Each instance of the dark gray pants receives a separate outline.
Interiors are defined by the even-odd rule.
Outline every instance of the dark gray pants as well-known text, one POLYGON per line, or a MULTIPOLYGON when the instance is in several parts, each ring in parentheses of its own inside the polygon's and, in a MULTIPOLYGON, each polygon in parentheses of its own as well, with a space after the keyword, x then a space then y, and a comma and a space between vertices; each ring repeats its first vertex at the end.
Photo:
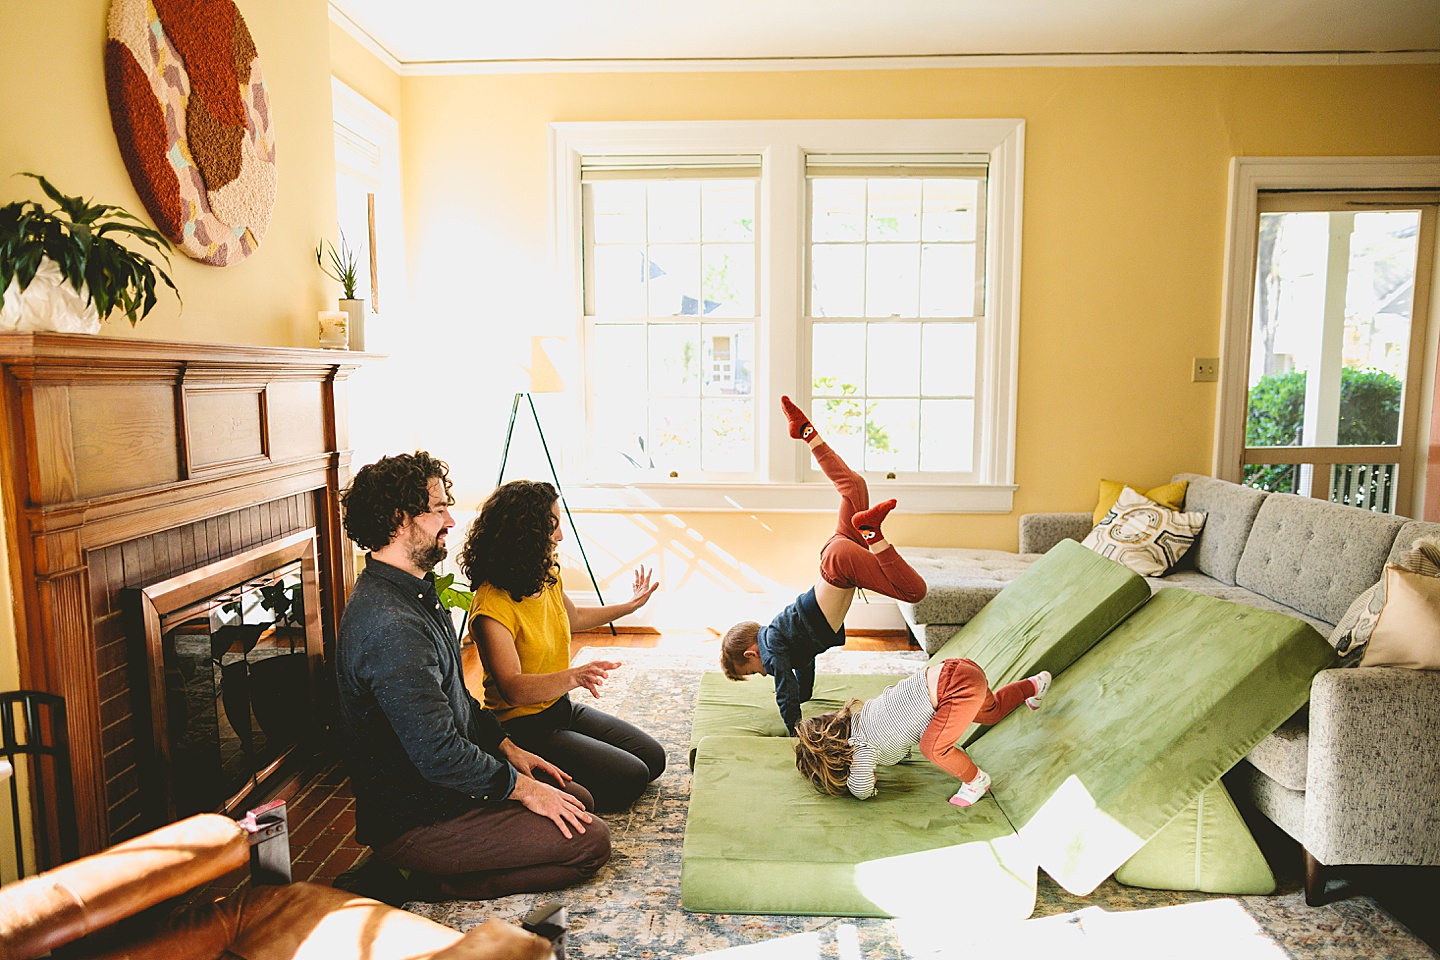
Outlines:
MULTIPOLYGON (((393 866, 436 876, 444 896, 460 899, 490 899, 516 893, 555 890, 591 877, 608 859, 611 851, 609 826, 597 816, 585 826, 585 834, 574 833, 568 841, 552 820, 531 812, 516 800, 480 805, 456 818, 413 829, 375 850, 377 856, 393 866)), ((571 784, 566 789, 593 810, 593 801, 588 792, 571 784)))
POLYGON ((574 703, 566 696, 540 713, 506 720, 502 725, 515 743, 557 765, 593 795, 596 810, 603 812, 623 810, 632 804, 651 782, 663 773, 666 763, 665 749, 658 741, 634 725, 591 707, 574 703))

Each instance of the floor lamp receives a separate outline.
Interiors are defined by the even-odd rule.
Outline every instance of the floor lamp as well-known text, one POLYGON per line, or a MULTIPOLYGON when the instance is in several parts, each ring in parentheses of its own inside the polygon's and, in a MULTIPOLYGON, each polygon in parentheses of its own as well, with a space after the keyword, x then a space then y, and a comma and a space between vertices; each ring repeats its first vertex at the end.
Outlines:
MULTIPOLYGON (((533 336, 531 340, 532 362, 528 370, 530 390, 514 393, 496 484, 502 485, 517 417, 522 399, 527 405, 545 456, 560 503, 570 525, 588 575, 600 603, 604 605, 603 596, 584 549, 583 543, 565 497, 533 399, 533 393, 559 392, 564 389, 561 379, 543 346, 546 337, 533 336)), ((619 635, 612 621, 609 625, 612 636, 619 635)))

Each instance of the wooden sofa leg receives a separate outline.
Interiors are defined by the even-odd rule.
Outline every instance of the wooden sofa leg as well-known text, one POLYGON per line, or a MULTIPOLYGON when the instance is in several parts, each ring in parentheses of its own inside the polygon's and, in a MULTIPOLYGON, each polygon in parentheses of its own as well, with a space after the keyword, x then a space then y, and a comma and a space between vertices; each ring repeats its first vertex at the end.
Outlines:
POLYGON ((1308 850, 1302 850, 1304 859, 1304 890, 1306 903, 1310 906, 1319 906, 1323 904, 1326 884, 1325 875, 1325 865, 1316 859, 1308 850))

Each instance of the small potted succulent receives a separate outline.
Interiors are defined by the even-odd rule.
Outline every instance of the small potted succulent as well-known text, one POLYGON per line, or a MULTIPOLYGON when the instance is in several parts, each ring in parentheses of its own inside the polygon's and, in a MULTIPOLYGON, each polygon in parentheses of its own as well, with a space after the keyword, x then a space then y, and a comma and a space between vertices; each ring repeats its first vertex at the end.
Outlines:
POLYGON ((119 308, 134 326, 156 306, 157 278, 180 297, 166 269, 144 252, 118 242, 125 237, 152 248, 168 268, 169 244, 165 237, 118 206, 91 203, 82 198, 64 195, 42 176, 26 172, 57 206, 51 210, 34 201, 18 201, 0 207, 0 331, 40 331, 98 333, 101 322, 119 308))
POLYGON ((343 294, 338 307, 348 315, 348 335, 350 349, 364 350, 365 303, 356 296, 359 277, 359 263, 357 253, 348 244, 342 230, 339 248, 327 241, 322 241, 315 251, 316 263, 326 276, 341 284, 343 294))

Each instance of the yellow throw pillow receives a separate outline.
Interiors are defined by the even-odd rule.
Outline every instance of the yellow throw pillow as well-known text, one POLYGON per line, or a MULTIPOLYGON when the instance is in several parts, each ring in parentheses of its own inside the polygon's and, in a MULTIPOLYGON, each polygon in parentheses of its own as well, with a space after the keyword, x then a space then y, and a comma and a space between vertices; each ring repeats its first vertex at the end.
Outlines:
MULTIPOLYGON (((1189 481, 1175 481, 1154 488, 1148 491, 1141 491, 1133 485, 1129 485, 1143 496, 1150 500, 1175 510, 1182 510, 1189 481)), ((1116 503, 1122 489, 1128 484, 1107 480, 1101 480, 1099 487, 1098 503, 1093 516, 1093 524, 1098 525, 1104 517, 1116 503)))
POLYGON ((1385 601, 1359 664, 1364 667, 1388 666, 1440 671, 1440 578, 1413 572, 1393 563, 1386 565, 1384 576, 1385 601))

